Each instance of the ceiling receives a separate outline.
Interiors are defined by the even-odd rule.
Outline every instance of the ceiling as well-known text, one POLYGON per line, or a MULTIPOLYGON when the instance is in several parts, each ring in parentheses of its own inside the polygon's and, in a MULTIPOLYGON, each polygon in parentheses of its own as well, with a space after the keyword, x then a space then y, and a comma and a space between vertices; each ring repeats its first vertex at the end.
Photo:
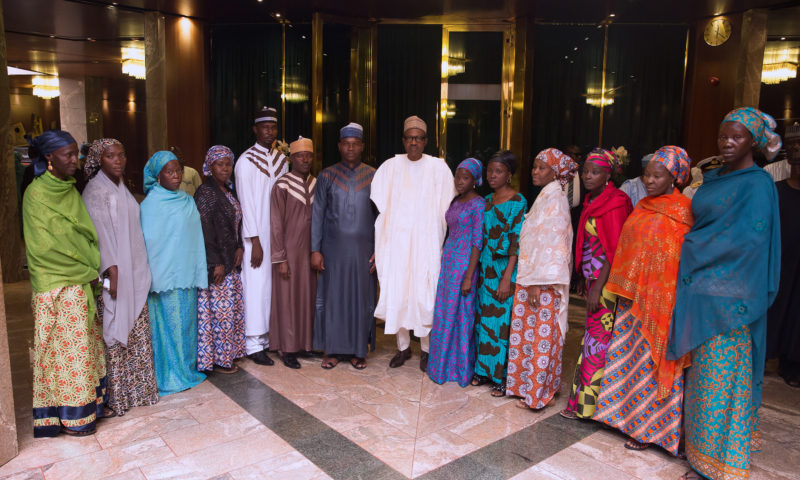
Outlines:
MULTIPOLYGON (((74 77, 87 75, 115 78, 122 78, 120 62, 121 48, 144 37, 144 15, 148 12, 188 16, 213 24, 257 23, 274 22, 276 12, 293 22, 308 22, 316 11, 337 16, 453 24, 504 21, 520 16, 532 17, 541 22, 598 23, 614 12, 616 22, 647 23, 689 23, 700 18, 758 8, 772 8, 777 14, 770 15, 769 37, 785 36, 800 39, 800 5, 782 0, 684 0, 669 2, 655 2, 651 0, 583 0, 569 2, 544 0, 537 2, 530 0, 408 0, 403 1, 355 0, 178 0, 25 0, 6 3, 3 8, 8 64, 16 67, 74 77)), ((20 88, 29 86, 31 77, 12 77, 10 86, 20 88)))

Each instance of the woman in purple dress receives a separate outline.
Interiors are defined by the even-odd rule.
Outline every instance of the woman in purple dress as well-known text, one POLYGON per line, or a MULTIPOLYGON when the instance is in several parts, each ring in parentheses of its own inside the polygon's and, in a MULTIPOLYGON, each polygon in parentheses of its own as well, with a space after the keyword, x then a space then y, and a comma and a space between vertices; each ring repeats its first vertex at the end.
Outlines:
POLYGON ((449 381, 455 381, 463 387, 468 385, 472 376, 475 357, 475 344, 473 340, 477 278, 477 267, 482 245, 483 212, 485 208, 485 201, 473 188, 482 184, 482 163, 478 160, 470 158, 460 163, 455 174, 455 187, 459 195, 451 204, 445 216, 449 232, 444 245, 434 313, 433 326, 430 336, 430 354, 427 371, 432 380, 440 384, 449 381))

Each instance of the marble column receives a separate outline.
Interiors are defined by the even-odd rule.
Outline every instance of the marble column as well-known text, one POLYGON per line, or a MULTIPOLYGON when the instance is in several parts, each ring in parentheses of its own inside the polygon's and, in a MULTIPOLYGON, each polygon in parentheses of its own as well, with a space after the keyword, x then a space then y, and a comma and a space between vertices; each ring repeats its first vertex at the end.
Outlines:
POLYGON ((74 137, 77 142, 79 147, 83 143, 87 141, 87 127, 85 85, 83 78, 78 79, 59 77, 59 101, 60 121, 61 129, 67 131, 74 137))
POLYGON ((2 269, 0 269, 0 465, 3 465, 18 454, 17 432, 11 375, 11 367, 8 340, 8 332, 2 278, 2 269))
POLYGON ((6 281, 15 282, 23 279, 23 272, 22 268, 24 251, 19 227, 20 223, 19 219, 20 211, 17 198, 17 187, 13 152, 14 134, 9 122, 10 118, 10 100, 9 81, 7 73, 7 64, 5 32, 2 14, 2 1, 0 0, 0 240, 0 264, 6 277, 6 281))
POLYGON ((102 112, 103 92, 103 78, 87 76, 85 79, 85 105, 87 141, 91 143, 93 141, 104 137, 103 128, 103 116, 102 112))
POLYGON ((768 9, 753 9, 745 12, 742 19, 740 51, 738 62, 734 101, 734 107, 758 107, 761 87, 761 76, 763 64, 763 59, 767 36, 768 9))
POLYGON ((145 12, 145 46, 146 88, 147 148, 148 157, 157 151, 166 149, 168 145, 167 126, 167 94, 166 61, 166 28, 165 17, 157 12, 145 12))

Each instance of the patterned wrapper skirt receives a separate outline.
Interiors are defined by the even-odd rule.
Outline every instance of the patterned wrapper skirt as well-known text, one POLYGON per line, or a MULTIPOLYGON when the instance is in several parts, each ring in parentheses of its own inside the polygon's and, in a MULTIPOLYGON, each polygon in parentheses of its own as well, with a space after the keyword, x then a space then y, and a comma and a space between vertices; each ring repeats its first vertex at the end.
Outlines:
MULTIPOLYGON (((121 416, 132 407, 153 405, 158 402, 158 390, 155 376, 151 333, 148 307, 145 303, 128 337, 127 348, 119 343, 106 347, 108 378, 108 393, 109 397, 108 406, 121 416)), ((102 297, 98 297, 98 317, 103 319, 103 310, 102 297)))
POLYGON ((682 374, 676 376, 668 396, 658 400, 658 386, 655 376, 656 371, 649 344, 641 332, 641 322, 630 313, 632 300, 619 298, 612 339, 606 355, 606 360, 597 407, 593 419, 620 430, 638 442, 658 445, 677 456, 681 433, 681 421, 683 413, 684 380, 682 374))
POLYGON ((222 367, 231 368, 235 359, 245 356, 245 335, 244 314, 241 278, 239 272, 233 271, 224 278, 222 285, 210 284, 208 289, 199 289, 197 302, 198 318, 197 368, 201 371, 212 370, 215 364, 222 367))
POLYGON ((32 308, 34 319, 33 406, 34 437, 49 437, 58 435, 62 426, 77 431, 91 431, 95 429, 96 419, 102 416, 103 406, 106 400, 106 371, 101 323, 96 313, 95 303, 91 293, 91 287, 87 284, 62 287, 46 292, 34 292, 32 298, 32 308))
POLYGON ((164 292, 149 294, 147 303, 150 315, 155 369, 159 395, 163 396, 189 389, 204 381, 205 375, 197 370, 197 288, 175 289, 164 292))
MULTIPOLYGON (((570 397, 566 407, 567 411, 575 412, 579 418, 590 419, 594 415, 603 375, 607 349, 611 338, 611 333, 614 322, 614 313, 616 306, 616 295, 612 294, 603 287, 600 297, 600 307, 594 312, 587 312, 585 333, 581 343, 580 354, 577 363, 570 397)), ((587 289, 591 289, 594 280, 587 280, 587 289)))
POLYGON ((692 366, 686 375, 685 428, 687 457, 690 464, 698 472, 711 480, 749 479, 750 453, 760 450, 761 437, 758 431, 758 415, 752 404, 752 341, 749 326, 743 326, 712 338, 692 352, 692 366))
POLYGON ((541 289, 538 309, 533 309, 528 302, 528 293, 526 288, 518 285, 515 292, 509 341, 509 354, 506 395, 522 397, 528 406, 534 409, 540 409, 546 406, 560 390, 561 385, 563 338, 557 320, 562 301, 561 294, 549 286, 541 289))

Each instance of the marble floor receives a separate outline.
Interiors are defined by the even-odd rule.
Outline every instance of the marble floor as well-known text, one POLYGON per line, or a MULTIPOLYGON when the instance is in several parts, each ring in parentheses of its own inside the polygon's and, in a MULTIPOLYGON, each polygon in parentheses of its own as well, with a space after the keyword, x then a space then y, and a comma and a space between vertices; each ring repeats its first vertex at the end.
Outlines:
MULTIPOLYGON (((394 351, 393 338, 379 331, 377 351, 368 357, 368 368, 358 372, 346 362, 331 370, 321 370, 318 358, 301 359, 302 368, 294 371, 279 364, 267 368, 245 360, 239 373, 231 375, 211 374, 207 380, 191 390, 161 398, 157 405, 133 409, 121 417, 102 420, 94 437, 33 439, 30 424, 30 340, 32 321, 29 310, 29 286, 24 282, 5 285, 21 454, 0 468, 0 479, 257 479, 268 478, 315 479, 400 479, 405 478, 474 479, 676 479, 688 469, 687 464, 655 448, 637 453, 623 448, 624 436, 590 422, 563 419, 556 414, 566 402, 566 385, 554 406, 538 412, 516 408, 511 399, 491 397, 487 387, 461 388, 454 384, 437 385, 419 370, 419 343, 412 344, 415 356, 400 369, 387 368, 394 351)), ((797 479, 800 466, 800 390, 791 389, 772 373, 767 375, 760 423, 765 442, 763 452, 753 456, 752 479, 797 479)), ((574 301, 570 309, 570 330, 564 352, 564 380, 571 377, 582 327, 584 312, 581 301, 574 301)))

